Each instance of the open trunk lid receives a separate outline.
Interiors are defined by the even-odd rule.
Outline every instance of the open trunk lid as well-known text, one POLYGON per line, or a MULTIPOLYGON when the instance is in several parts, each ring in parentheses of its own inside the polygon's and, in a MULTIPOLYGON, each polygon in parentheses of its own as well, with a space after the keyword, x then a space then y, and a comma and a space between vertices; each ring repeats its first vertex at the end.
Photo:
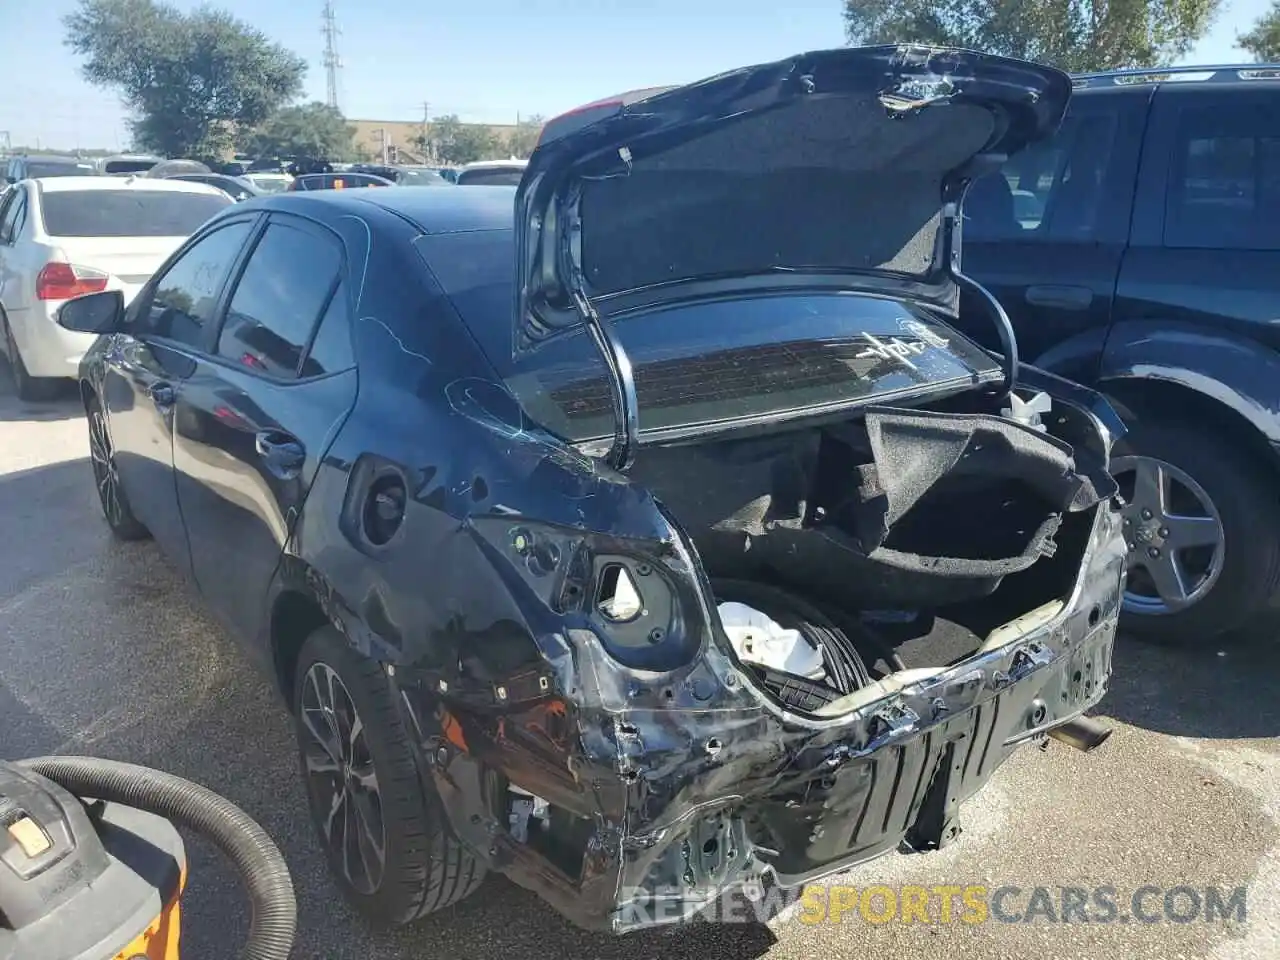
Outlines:
POLYGON ((818 289, 861 292, 924 304, 947 317, 958 307, 958 208, 966 184, 1016 152, 1056 131, 1070 98, 1071 80, 1057 69, 963 50, 894 45, 821 51, 733 71, 697 83, 598 102, 548 124, 516 194, 517 284, 514 347, 518 355, 567 330, 586 324, 614 374, 619 434, 637 435, 629 362, 605 321, 611 317, 697 299, 818 289))
POLYGON ((823 51, 730 72, 701 82, 593 104, 548 123, 517 194, 517 229, 520 234, 517 345, 583 322, 570 308, 575 286, 603 314, 688 297, 690 282, 718 280, 717 292, 759 285, 760 275, 797 277, 923 300, 954 313, 957 292, 945 257, 944 215, 970 178, 1057 129, 1070 98, 1070 79, 1054 68, 966 51, 908 46, 881 46, 823 51))

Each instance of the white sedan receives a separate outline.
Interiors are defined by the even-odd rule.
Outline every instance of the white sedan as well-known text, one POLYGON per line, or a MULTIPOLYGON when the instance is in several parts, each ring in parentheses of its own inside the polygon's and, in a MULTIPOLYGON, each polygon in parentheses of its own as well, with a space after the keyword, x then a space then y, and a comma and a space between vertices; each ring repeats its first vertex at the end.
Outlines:
POLYGON ((63 330, 54 321, 56 309, 69 298, 108 289, 121 289, 127 302, 176 248, 208 218, 234 201, 222 191, 204 184, 170 180, 84 176, 25 180, 14 185, 0 197, 0 348, 7 358, 21 399, 44 399, 54 391, 60 379, 77 377, 79 361, 95 337, 63 330))

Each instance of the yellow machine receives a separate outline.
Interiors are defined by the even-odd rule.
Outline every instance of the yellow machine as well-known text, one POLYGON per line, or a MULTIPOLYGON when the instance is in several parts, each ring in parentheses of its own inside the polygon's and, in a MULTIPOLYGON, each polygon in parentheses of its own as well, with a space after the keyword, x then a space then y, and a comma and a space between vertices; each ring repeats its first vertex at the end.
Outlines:
POLYGON ((179 960, 181 898, 188 869, 179 826, 208 839, 229 857, 245 882, 252 904, 250 936, 240 955, 248 960, 286 960, 292 948, 296 924, 296 901, 288 869, 278 849, 257 823, 229 801, 189 781, 142 767, 90 758, 52 757, 13 763, 0 762, 0 960, 179 960))

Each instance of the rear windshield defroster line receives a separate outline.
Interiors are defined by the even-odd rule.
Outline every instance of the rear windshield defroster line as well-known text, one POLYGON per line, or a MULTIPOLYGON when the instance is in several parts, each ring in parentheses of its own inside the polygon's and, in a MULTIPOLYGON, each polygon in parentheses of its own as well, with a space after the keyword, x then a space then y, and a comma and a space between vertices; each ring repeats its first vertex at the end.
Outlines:
MULTIPOLYGON (((614 320, 614 329, 634 367, 641 436, 815 411, 889 397, 928 396, 999 379, 1000 363, 959 333, 905 303, 849 293, 802 293, 757 295, 677 305, 614 320)), ((423 235, 413 242, 502 380, 530 419, 571 443, 594 441, 613 435, 614 421, 607 371, 599 351, 582 329, 516 358, 513 351, 514 250, 509 230, 423 235)))

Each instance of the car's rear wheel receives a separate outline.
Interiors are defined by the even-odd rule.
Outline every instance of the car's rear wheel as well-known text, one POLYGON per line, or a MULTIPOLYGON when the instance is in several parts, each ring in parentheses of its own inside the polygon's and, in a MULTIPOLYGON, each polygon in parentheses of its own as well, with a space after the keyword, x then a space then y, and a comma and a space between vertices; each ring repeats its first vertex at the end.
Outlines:
POLYGON ((485 871, 453 834, 437 796, 429 786, 380 666, 356 652, 334 628, 327 626, 316 631, 304 644, 295 674, 293 704, 302 775, 306 785, 311 816, 335 880, 349 901, 372 922, 384 925, 400 925, 461 900, 478 886, 485 871))
POLYGON ((1280 496, 1271 477, 1245 453, 1197 422, 1175 423, 1139 417, 1129 423, 1130 431, 1117 445, 1112 468, 1125 499, 1124 521, 1129 553, 1129 568, 1123 605, 1123 628, 1156 641, 1198 642, 1239 628, 1263 610, 1280 584, 1280 496))
POLYGON ((104 412, 97 400, 90 400, 86 406, 89 431, 91 466, 100 503, 104 517, 114 536, 123 541, 134 541, 148 538, 150 534, 146 527, 134 516, 125 491, 121 483, 109 429, 104 412))
POLYGON ((56 394, 60 383, 56 379, 32 377, 25 365, 7 318, 0 317, 3 328, 6 355, 18 398, 25 401, 40 401, 52 399, 56 394))

